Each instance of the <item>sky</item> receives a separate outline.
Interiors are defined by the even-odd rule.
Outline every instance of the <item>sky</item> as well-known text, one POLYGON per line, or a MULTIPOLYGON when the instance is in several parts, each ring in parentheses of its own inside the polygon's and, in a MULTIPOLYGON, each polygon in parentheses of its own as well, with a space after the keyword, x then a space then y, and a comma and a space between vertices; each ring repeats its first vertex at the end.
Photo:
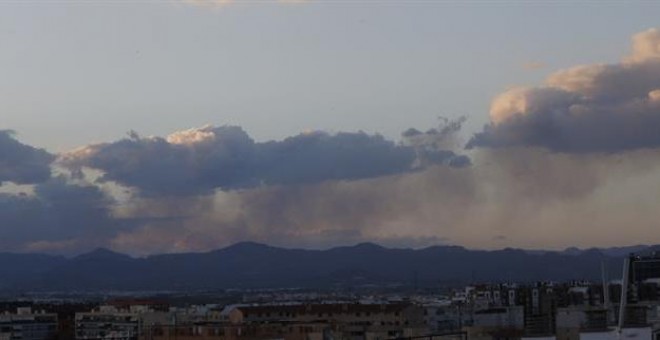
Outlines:
POLYGON ((101 246, 133 254, 210 250, 240 241, 254 241, 290 247, 323 248, 369 241, 396 247, 419 247, 451 243, 481 249, 515 247, 546 249, 660 243, 654 224, 660 217, 653 205, 660 185, 658 149, 660 142, 660 38, 657 15, 660 5, 650 2, 589 2, 312 1, 120 1, 0 0, 0 159, 0 250, 75 254, 101 246))
POLYGON ((628 46, 629 35, 657 25, 657 5, 645 3, 599 4, 497 2, 392 1, 308 1, 300 3, 240 1, 224 5, 204 5, 175 1, 82 1, 1 1, 0 6, 0 64, 3 68, 0 83, 2 126, 16 130, 23 141, 58 153, 87 143, 113 140, 131 130, 147 135, 161 135, 206 124, 242 126, 259 140, 278 139, 310 129, 378 132, 393 139, 410 126, 429 128, 437 124, 437 116, 469 116, 468 124, 473 132, 486 122, 490 99, 509 86, 536 84, 550 71, 578 64, 617 61, 628 46))

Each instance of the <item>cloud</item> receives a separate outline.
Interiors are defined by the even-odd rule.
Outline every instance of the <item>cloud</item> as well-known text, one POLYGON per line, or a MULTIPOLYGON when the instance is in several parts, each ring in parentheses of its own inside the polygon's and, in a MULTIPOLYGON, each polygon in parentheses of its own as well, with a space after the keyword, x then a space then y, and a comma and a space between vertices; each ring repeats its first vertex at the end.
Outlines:
POLYGON ((82 148, 60 158, 74 167, 84 164, 105 164, 114 177, 97 183, 96 176, 109 176, 101 170, 74 172, 75 178, 57 176, 35 185, 30 195, 0 194, 0 217, 4 227, 0 232, 0 248, 10 251, 31 251, 72 254, 102 246, 137 255, 210 250, 241 241, 255 241, 287 247, 325 248, 368 241, 398 247, 421 247, 440 243, 479 248, 510 246, 530 248, 563 248, 570 245, 587 246, 653 242, 653 221, 660 218, 654 199, 660 189, 660 148, 613 153, 559 153, 532 147, 480 148, 471 151, 472 165, 467 167, 447 166, 458 155, 434 164, 424 150, 446 149, 461 120, 428 131, 408 130, 403 143, 394 143, 377 136, 360 133, 341 134, 307 133, 280 141, 257 143, 238 127, 206 127, 181 131, 166 137, 141 137, 133 132, 125 140, 82 148), (241 190, 210 190, 209 183, 240 184, 241 190), (334 164, 353 164, 361 159, 354 171, 334 170, 334 164), (121 183, 137 182, 140 189, 124 191, 121 183), (405 150, 406 167, 398 167, 400 150, 405 150), (237 156, 247 154, 246 162, 237 156), (384 168, 375 170, 365 164, 384 168))
POLYGON ((440 130, 434 130, 418 135, 407 145, 394 143, 379 135, 369 135, 363 132, 330 134, 323 132, 304 133, 281 140, 258 143, 251 139, 240 127, 230 126, 215 127, 209 126, 176 132, 164 138, 158 137, 143 138, 132 132, 131 137, 115 142, 88 146, 60 156, 60 163, 77 172, 82 166, 103 171, 101 181, 112 181, 124 186, 138 188, 144 196, 167 195, 186 195, 210 193, 217 189, 225 190, 257 187, 264 185, 294 185, 318 183, 325 181, 364 179, 403 173, 433 165, 442 164, 459 167, 470 165, 470 159, 441 148, 441 141, 460 129, 460 122, 450 122, 440 130))
POLYGON ((564 248, 571 245, 597 246, 660 241, 652 236, 653 221, 660 217, 653 198, 660 189, 660 150, 642 150, 617 154, 573 154, 549 152, 536 148, 475 150, 474 165, 466 168, 436 167, 391 176, 347 181, 329 181, 304 185, 279 185, 187 197, 136 197, 117 214, 124 218, 143 218, 147 223, 119 234, 109 242, 117 250, 139 254, 209 250, 243 241, 254 241, 289 247, 322 248, 368 242, 401 247, 421 247, 436 244, 453 244, 476 248, 511 246, 529 248, 564 248))
POLYGON ((511 88, 498 96, 491 103, 490 114, 491 122, 468 142, 468 147, 498 147, 527 146, 542 147, 553 151, 573 153, 615 152, 660 146, 660 32, 656 29, 651 29, 633 36, 633 53, 618 64, 600 64, 576 66, 550 75, 543 86, 511 88))
POLYGON ((113 219, 112 210, 113 201, 96 186, 71 184, 63 177, 55 177, 34 186, 34 195, 0 194, 0 218, 3 226, 0 230, 0 248, 9 251, 45 251, 57 253, 67 253, 94 248, 103 245, 117 233, 128 230, 132 226, 129 220, 113 219))
POLYGON ((44 150, 35 148, 21 143, 16 140, 12 132, 8 130, 0 130, 0 185, 4 182, 13 182, 17 184, 30 184, 42 182, 48 179, 51 173, 50 164, 55 157, 44 150))
POLYGON ((632 39, 633 41, 633 53, 628 59, 629 62, 643 62, 660 59, 660 30, 656 28, 652 28, 634 35, 632 39))
POLYGON ((135 134, 128 138, 111 143, 91 145, 61 156, 61 163, 72 168, 84 166, 104 171, 100 181, 113 181, 129 187, 139 188, 146 195, 183 195, 202 192, 209 192, 218 187, 227 188, 247 186, 252 177, 251 173, 256 143, 239 127, 222 127, 218 128, 204 127, 195 132, 189 130, 175 133, 166 138, 156 137, 142 138, 135 134))
POLYGON ((143 217, 152 221, 140 228, 122 233, 112 243, 115 248, 122 251, 159 252, 209 250, 241 241, 257 241, 275 245, 291 247, 322 248, 366 242, 372 242, 400 246, 426 246, 436 242, 446 243, 447 239, 442 235, 460 226, 454 225, 469 209, 472 196, 470 170, 447 167, 434 167, 419 172, 350 181, 329 181, 306 185, 278 185, 192 197, 160 197, 138 198, 119 213, 126 218, 143 217), (175 223, 164 219, 172 216, 187 216, 175 223))

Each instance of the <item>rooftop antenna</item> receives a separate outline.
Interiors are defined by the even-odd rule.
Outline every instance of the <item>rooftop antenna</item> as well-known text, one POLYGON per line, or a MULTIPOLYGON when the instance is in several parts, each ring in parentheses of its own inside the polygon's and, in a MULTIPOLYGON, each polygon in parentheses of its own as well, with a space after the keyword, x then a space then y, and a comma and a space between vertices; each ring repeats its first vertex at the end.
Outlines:
POLYGON ((605 311, 607 325, 611 325, 614 316, 613 311, 610 310, 611 305, 609 286, 609 276, 608 269, 604 258, 601 263, 602 286, 603 292, 603 307, 605 311))
POLYGON ((620 304, 619 313, 618 326, 617 328, 620 337, 624 323, 625 312, 627 301, 628 282, 629 270, 631 256, 629 256, 624 259, 623 274, 621 292, 620 304))
POLYGON ((608 274, 604 258, 601 263, 601 267, 603 295, 603 300, 604 308, 609 311, 610 301, 608 280, 609 282, 608 274))

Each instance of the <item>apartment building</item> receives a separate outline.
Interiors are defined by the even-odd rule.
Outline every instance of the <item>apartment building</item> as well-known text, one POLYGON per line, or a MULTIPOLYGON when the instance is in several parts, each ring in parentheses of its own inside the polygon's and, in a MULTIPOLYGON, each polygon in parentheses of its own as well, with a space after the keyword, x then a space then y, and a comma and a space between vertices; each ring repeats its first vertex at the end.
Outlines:
POLYGON ((16 310, 16 313, 8 313, 0 314, 0 340, 45 340, 54 338, 58 328, 58 319, 57 314, 47 313, 40 311, 34 313, 30 307, 21 307, 16 310))

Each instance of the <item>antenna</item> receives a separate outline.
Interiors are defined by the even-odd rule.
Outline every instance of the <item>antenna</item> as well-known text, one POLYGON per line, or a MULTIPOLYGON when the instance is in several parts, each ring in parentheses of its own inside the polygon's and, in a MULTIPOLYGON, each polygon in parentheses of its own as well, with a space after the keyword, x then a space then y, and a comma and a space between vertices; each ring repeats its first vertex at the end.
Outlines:
POLYGON ((604 258, 601 263, 601 267, 603 295, 603 300, 604 308, 609 311, 610 300, 609 293, 609 288, 608 283, 609 281, 608 274, 604 258))
POLYGON ((622 282, 620 304, 618 326, 618 331, 620 335, 624 324, 625 311, 627 302, 628 281, 629 269, 631 258, 630 256, 624 259, 623 273, 622 282))

